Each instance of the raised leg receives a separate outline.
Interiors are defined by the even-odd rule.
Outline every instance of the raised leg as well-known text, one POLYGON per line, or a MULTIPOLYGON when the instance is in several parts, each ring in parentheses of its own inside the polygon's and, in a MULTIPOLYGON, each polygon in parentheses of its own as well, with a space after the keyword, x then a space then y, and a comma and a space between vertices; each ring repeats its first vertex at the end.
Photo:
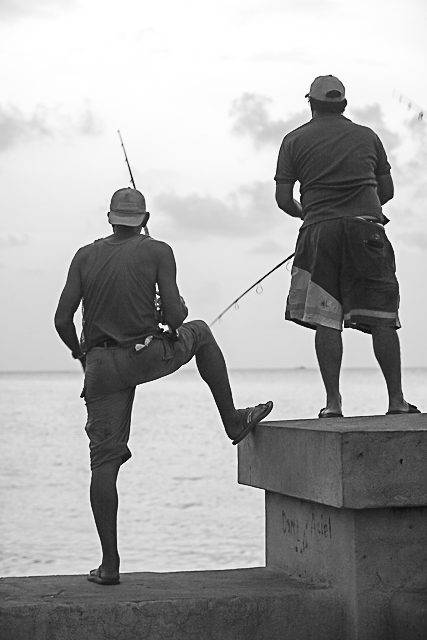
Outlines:
MULTIPOLYGON (((200 326, 203 338, 200 346, 196 354, 196 363, 200 374, 203 380, 208 384, 220 414, 226 432, 229 437, 234 440, 242 431, 243 423, 249 414, 245 411, 236 409, 234 403, 227 370, 226 364, 221 350, 207 324, 200 320, 200 326)), ((257 416, 258 412, 252 415, 257 416)), ((258 422, 262 419, 258 417, 258 422)), ((255 423, 257 419, 255 416, 255 423)))
POLYGON ((341 404, 341 397, 339 387, 343 349, 341 332, 333 328, 318 325, 316 329, 315 344, 316 353, 322 378, 326 392, 326 411, 332 413, 341 413, 342 409, 341 404))

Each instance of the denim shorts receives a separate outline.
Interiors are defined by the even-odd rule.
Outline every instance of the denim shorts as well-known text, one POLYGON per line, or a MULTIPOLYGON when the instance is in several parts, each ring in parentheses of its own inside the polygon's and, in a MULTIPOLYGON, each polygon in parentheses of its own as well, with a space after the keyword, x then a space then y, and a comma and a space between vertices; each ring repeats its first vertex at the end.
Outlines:
POLYGON ((147 345, 137 344, 123 348, 116 346, 107 348, 95 347, 87 353, 84 389, 82 395, 85 400, 88 415, 86 429, 90 442, 91 469, 107 462, 118 459, 123 463, 131 457, 128 442, 130 433, 131 415, 136 386, 169 375, 191 360, 201 343, 203 322, 196 320, 182 325, 179 329, 178 340, 171 340, 167 334, 158 334, 146 341, 147 345))
POLYGON ((372 325, 390 326, 397 329, 401 326, 398 315, 399 301, 399 290, 393 249, 381 224, 356 217, 345 217, 320 222, 300 229, 292 271, 292 277, 285 315, 287 319, 311 328, 321 325, 341 330, 344 325, 370 334, 372 325))

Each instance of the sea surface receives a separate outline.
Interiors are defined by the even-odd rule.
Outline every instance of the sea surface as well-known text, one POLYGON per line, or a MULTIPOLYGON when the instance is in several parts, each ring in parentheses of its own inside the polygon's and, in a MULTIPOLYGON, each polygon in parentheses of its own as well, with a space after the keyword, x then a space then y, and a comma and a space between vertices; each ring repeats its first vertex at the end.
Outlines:
MULTIPOLYGON (((138 388, 134 407, 130 447, 134 455, 121 469, 119 476, 119 542, 122 572, 216 569, 259 566, 264 564, 264 491, 237 484, 237 450, 226 437, 209 390, 193 368, 187 368, 171 376, 138 388)), ((85 405, 79 397, 83 381, 81 373, 0 373, 0 576, 84 574, 100 563, 100 548, 89 504, 88 489, 90 478, 88 444, 85 432, 85 405)), ((275 404, 270 420, 314 418, 324 405, 324 391, 317 369, 298 368, 279 370, 234 370, 230 375, 236 406, 245 407, 272 399, 275 404)), ((342 373, 343 410, 346 416, 384 414, 387 409, 386 386, 378 369, 344 369, 342 373)), ((426 411, 427 368, 403 370, 404 389, 407 399, 426 411)))

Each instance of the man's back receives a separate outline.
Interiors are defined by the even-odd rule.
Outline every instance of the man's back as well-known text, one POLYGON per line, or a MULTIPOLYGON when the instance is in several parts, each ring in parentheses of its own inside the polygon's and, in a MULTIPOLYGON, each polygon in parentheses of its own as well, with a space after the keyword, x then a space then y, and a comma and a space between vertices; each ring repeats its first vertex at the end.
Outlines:
POLYGON ((276 177, 278 183, 300 181, 301 201, 304 212, 304 225, 332 218, 365 214, 377 217, 381 220, 381 206, 376 192, 377 176, 389 173, 390 169, 384 149, 378 137, 371 129, 354 123, 339 114, 316 116, 306 124, 291 132, 284 138, 279 155, 276 177))
POLYGON ((122 346, 129 344, 149 333, 157 330, 154 302, 157 266, 156 261, 156 242, 146 235, 138 235, 119 241, 113 236, 98 240, 82 249, 80 269, 83 297, 83 346, 87 349, 108 338, 114 339, 122 346))

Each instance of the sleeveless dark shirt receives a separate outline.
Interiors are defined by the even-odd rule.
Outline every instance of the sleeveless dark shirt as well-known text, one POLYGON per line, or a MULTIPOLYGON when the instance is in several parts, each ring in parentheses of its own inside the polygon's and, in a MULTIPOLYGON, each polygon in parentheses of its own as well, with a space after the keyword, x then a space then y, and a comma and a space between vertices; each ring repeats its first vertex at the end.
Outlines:
POLYGON ((83 308, 83 327, 81 339, 82 349, 86 351, 98 343, 109 338, 116 340, 123 348, 158 330, 155 315, 154 301, 155 297, 155 283, 147 279, 141 264, 140 255, 143 250, 142 243, 153 241, 149 236, 139 235, 117 244, 105 239, 96 240, 91 247, 91 253, 82 272, 83 308))

